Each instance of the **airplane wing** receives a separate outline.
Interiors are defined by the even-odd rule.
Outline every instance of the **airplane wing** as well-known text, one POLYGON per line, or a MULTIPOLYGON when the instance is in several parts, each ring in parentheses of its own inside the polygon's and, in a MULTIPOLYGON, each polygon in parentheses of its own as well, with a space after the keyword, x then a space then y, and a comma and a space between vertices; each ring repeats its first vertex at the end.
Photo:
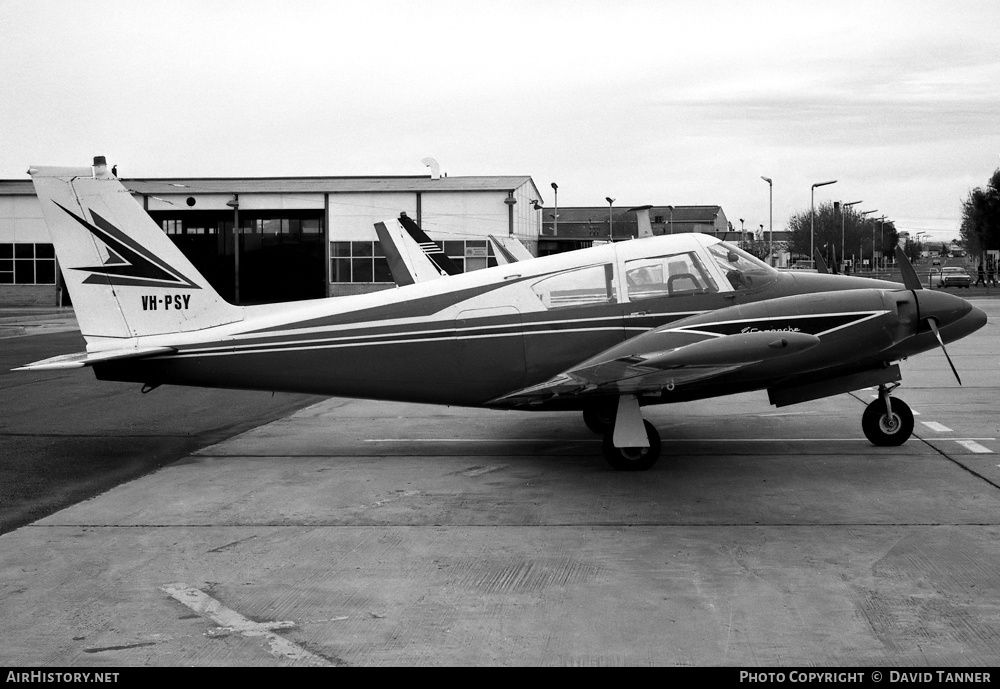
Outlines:
POLYGON ((489 239, 495 248, 494 254, 497 260, 498 264, 502 265, 531 259, 535 258, 521 242, 516 237, 512 236, 501 238, 493 235, 489 235, 489 239))
POLYGON ((84 352, 58 356, 24 365, 11 370, 16 371, 36 371, 59 370, 80 368, 106 362, 140 358, 177 351, 176 348, 167 346, 153 346, 97 352, 84 352))
POLYGON ((396 284, 402 286, 442 278, 445 274, 436 266, 418 243, 404 228, 398 220, 375 223, 375 229, 396 284))
POLYGON ((773 331, 720 334, 697 330, 697 325, 686 327, 686 319, 650 331, 631 340, 627 353, 618 345, 539 384, 513 392, 490 401, 491 406, 516 407, 541 402, 557 396, 563 398, 597 395, 650 394, 714 377, 763 361, 803 351, 820 343, 818 336, 802 332, 773 331))

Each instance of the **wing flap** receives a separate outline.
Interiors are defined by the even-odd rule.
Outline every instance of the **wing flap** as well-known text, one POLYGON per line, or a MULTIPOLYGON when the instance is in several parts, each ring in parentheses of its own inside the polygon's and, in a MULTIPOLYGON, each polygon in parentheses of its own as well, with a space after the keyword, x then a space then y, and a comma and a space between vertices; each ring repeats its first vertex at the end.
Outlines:
POLYGON ((24 365, 11 370, 15 371, 41 371, 75 369, 112 361, 140 358, 174 352, 177 348, 166 346, 157 346, 97 352, 84 352, 58 356, 24 365))

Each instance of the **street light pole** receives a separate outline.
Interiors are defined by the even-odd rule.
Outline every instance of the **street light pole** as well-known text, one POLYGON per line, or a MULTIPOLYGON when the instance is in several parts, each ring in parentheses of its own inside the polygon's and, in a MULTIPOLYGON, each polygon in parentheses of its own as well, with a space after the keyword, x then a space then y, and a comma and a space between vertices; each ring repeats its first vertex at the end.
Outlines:
POLYGON ((769 186, 769 264, 773 266, 774 264, 773 251, 773 187, 772 180, 767 177, 761 176, 761 179, 767 182, 769 186))
MULTIPOLYGON (((874 228, 872 228, 872 242, 873 246, 872 255, 872 267, 874 270, 875 256, 875 247, 874 232, 874 228)), ((877 208, 876 210, 865 211, 861 213, 862 219, 864 216, 878 212, 877 208)), ((859 252, 863 253, 860 246, 859 247, 859 252)))
POLYGON ((605 197, 609 204, 609 241, 613 243, 613 220, 612 209, 613 203, 615 199, 609 197, 605 197))
POLYGON ((744 219, 740 218, 741 225, 741 229, 740 248, 744 248, 745 240, 744 219))
POLYGON ((553 236, 558 236, 558 186, 555 182, 551 182, 551 186, 554 191, 555 200, 554 202, 555 206, 554 219, 553 236))
POLYGON ((883 270, 885 270, 887 265, 885 260, 884 243, 884 220, 887 218, 884 215, 879 218, 880 224, 880 234, 879 245, 880 253, 882 253, 882 257, 883 270))
POLYGON ((815 218, 814 209, 814 192, 817 187, 829 185, 836 183, 838 180, 833 180, 811 184, 811 211, 810 218, 811 222, 810 243, 810 253, 809 260, 814 262, 814 216, 815 218))
POLYGON ((841 203, 842 227, 841 261, 846 261, 846 241, 845 237, 846 235, 845 230, 846 222, 845 218, 846 214, 846 210, 848 207, 862 203, 862 201, 855 201, 853 202, 841 203))

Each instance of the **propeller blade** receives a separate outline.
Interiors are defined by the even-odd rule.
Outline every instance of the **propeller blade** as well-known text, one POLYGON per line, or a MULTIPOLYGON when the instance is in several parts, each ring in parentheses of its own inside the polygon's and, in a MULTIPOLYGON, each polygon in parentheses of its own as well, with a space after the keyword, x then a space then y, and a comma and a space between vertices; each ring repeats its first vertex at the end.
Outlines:
POLYGON ((814 254, 815 264, 816 268, 819 273, 827 274, 829 271, 825 261, 819 251, 820 250, 815 250, 814 254))
POLYGON ((928 318, 927 321, 936 337, 959 384, 962 385, 960 377, 946 349, 937 326, 936 319, 932 318, 928 318))
POLYGON ((909 261, 901 247, 897 246, 895 250, 897 261, 900 267, 904 284, 907 289, 914 290, 919 290, 923 288, 920 280, 915 270, 909 261))

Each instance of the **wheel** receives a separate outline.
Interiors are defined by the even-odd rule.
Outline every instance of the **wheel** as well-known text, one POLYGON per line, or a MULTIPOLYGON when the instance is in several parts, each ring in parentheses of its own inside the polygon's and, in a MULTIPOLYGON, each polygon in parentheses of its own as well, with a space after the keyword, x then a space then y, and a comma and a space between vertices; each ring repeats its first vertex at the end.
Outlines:
POLYGON ((868 405, 862 417, 862 427, 867 438, 874 444, 878 446, 897 446, 902 444, 911 436, 914 426, 913 414, 906 403, 898 399, 893 399, 891 403, 892 415, 891 420, 885 412, 885 404, 881 399, 877 399, 868 405))
POLYGON ((594 404, 584 409, 583 414, 583 418, 585 423, 590 430, 596 434, 603 435, 607 433, 613 428, 616 416, 617 409, 615 404, 594 404))
POLYGON ((619 471, 644 471, 649 469, 656 463, 659 458, 661 444, 658 432, 650 422, 644 420, 644 425, 649 443, 649 447, 621 448, 614 447, 613 438, 613 431, 609 430, 604 436, 603 449, 605 458, 612 468, 619 471))

